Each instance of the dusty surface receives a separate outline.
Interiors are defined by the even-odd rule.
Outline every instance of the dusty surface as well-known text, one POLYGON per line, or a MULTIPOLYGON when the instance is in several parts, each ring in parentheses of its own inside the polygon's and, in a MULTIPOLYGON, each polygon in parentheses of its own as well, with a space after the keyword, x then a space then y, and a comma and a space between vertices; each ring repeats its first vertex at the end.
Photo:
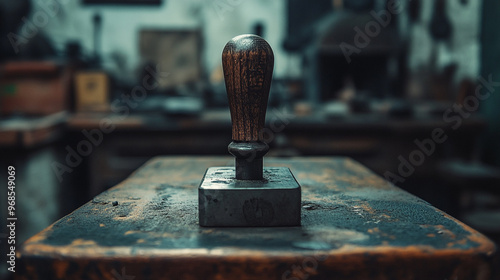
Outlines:
POLYGON ((23 268, 17 275, 19 279, 116 279, 125 273, 138 279, 385 279, 489 279, 491 272, 491 262, 496 247, 486 237, 428 204, 424 201, 393 186, 352 160, 344 158, 311 158, 265 159, 265 166, 288 166, 302 187, 302 226, 275 228, 203 228, 198 225, 198 201, 197 190, 206 168, 213 166, 231 166, 233 161, 228 157, 163 157, 152 160, 125 181, 102 194, 26 242, 19 255, 23 268))

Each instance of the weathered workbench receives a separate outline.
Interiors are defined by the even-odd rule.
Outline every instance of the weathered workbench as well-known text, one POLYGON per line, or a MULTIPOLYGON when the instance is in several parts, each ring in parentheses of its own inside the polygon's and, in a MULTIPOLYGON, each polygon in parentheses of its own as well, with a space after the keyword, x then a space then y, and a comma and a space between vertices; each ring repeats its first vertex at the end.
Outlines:
POLYGON ((197 188, 207 167, 232 165, 233 161, 228 157, 164 157, 153 159, 122 183, 103 193, 26 242, 18 254, 21 267, 17 275, 19 279, 272 279, 486 279, 491 277, 495 245, 481 234, 418 198, 391 185, 349 158, 306 158, 266 159, 265 166, 289 166, 302 187, 302 226, 275 228, 203 228, 198 225, 198 203, 197 188))

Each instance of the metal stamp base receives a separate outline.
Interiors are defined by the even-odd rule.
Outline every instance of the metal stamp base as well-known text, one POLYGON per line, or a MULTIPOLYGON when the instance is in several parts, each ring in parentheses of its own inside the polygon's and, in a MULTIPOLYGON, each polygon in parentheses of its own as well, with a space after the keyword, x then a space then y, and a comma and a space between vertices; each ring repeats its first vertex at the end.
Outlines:
POLYGON ((235 167, 212 167, 207 170, 198 190, 199 194, 199 226, 214 227, 247 227, 300 226, 301 216, 301 188, 289 169, 285 167, 274 167, 264 168, 263 180, 235 180, 235 167))

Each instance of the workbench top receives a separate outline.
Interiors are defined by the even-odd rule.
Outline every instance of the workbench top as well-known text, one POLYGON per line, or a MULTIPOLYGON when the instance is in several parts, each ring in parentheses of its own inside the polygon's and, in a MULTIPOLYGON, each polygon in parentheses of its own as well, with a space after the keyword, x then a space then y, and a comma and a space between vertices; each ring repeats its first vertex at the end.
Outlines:
POLYGON ((229 157, 159 157, 151 160, 122 183, 108 190, 27 241, 18 253, 21 268, 17 275, 19 279, 292 279, 484 279, 490 278, 495 247, 491 241, 476 231, 420 199, 392 185, 351 159, 345 158, 265 158, 265 166, 288 166, 302 187, 302 226, 274 228, 203 228, 198 225, 198 188, 206 168, 213 166, 232 166, 234 161, 229 157))

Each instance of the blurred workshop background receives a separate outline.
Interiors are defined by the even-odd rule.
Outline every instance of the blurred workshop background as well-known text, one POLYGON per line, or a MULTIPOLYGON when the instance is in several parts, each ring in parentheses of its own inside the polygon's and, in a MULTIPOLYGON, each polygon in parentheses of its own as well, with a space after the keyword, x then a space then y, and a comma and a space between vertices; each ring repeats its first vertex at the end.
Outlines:
MULTIPOLYGON (((500 234, 500 37, 499 21, 500 2, 496 0, 321 0, 311 1, 289 0, 0 0, 0 115, 1 211, 4 222, 6 214, 7 165, 16 167, 18 229, 18 243, 23 241, 108 188, 117 184, 152 157, 162 155, 228 155, 227 148, 231 135, 231 125, 221 65, 221 53, 226 42, 236 35, 250 33, 261 35, 274 49, 275 65, 266 125, 261 138, 271 146, 270 156, 346 156, 355 159, 396 185, 426 200, 498 241, 500 234)), ((6 229, 0 229, 0 246, 5 246, 6 229)))

